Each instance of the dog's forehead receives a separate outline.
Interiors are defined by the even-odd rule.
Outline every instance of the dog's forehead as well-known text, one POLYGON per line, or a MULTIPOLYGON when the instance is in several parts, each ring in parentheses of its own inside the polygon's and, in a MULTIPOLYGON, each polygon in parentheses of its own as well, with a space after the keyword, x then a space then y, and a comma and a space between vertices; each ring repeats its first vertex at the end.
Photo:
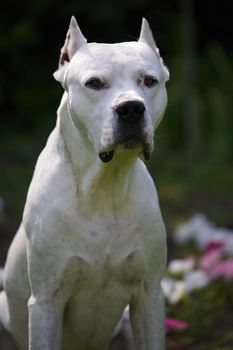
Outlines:
POLYGON ((120 43, 109 44, 105 43, 92 43, 88 44, 88 47, 92 54, 97 55, 105 53, 113 58, 113 53, 115 57, 127 57, 127 56, 131 58, 136 57, 136 58, 144 56, 148 59, 155 56, 152 50, 147 44, 140 42, 122 42, 120 43))
POLYGON ((156 54, 147 44, 140 42, 124 42, 120 43, 113 44, 97 43, 90 43, 81 47, 76 53, 73 58, 73 64, 77 65, 77 69, 82 66, 82 70, 85 66, 93 69, 103 66, 106 68, 109 67, 125 66, 126 64, 130 70, 130 67, 147 68, 161 68, 160 61, 156 54))

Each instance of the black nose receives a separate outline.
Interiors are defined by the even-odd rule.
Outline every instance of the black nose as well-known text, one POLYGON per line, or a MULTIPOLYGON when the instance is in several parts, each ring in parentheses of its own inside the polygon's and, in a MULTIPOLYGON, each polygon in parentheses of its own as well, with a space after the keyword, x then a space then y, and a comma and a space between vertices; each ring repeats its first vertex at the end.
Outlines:
POLYGON ((144 115, 145 107, 143 103, 139 101, 128 101, 118 105, 115 110, 120 120, 127 123, 131 123, 138 122, 142 119, 144 115))

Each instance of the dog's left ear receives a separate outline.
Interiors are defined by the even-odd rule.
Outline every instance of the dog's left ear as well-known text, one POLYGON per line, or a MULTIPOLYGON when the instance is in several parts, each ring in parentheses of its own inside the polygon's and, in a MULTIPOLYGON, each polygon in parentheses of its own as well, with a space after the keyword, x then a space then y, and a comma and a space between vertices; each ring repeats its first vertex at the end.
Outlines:
POLYGON ((161 58, 159 50, 158 48, 153 37, 148 21, 144 18, 143 17, 141 27, 140 36, 138 41, 146 43, 147 45, 151 47, 151 48, 156 54, 160 60, 163 68, 165 78, 165 82, 169 80, 169 72, 166 66, 164 65, 162 57, 161 58))
POLYGON ((54 77, 55 79, 63 84, 64 80, 65 72, 67 68, 68 64, 75 53, 84 43, 85 45, 87 41, 86 39, 83 35, 80 29, 74 16, 72 16, 64 45, 61 50, 61 53, 59 61, 59 65, 58 70, 54 73, 54 77))

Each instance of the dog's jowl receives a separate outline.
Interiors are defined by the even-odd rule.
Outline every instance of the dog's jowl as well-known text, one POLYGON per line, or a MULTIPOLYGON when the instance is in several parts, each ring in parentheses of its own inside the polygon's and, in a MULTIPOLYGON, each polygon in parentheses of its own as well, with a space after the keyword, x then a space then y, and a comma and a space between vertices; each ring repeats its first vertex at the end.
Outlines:
POLYGON ((143 161, 149 159, 154 147, 153 140, 155 130, 162 118, 166 107, 167 97, 165 84, 169 77, 153 38, 147 21, 143 19, 139 41, 111 44, 87 43, 74 18, 72 18, 67 36, 62 50, 58 69, 54 74, 55 79, 61 83, 64 93, 57 114, 56 126, 38 160, 28 193, 21 225, 9 250, 4 271, 4 285, 0 297, 0 324, 14 336, 21 350, 102 350, 107 349, 125 308, 129 304, 134 345, 136 350, 164 350, 164 307, 160 281, 166 262, 166 236, 155 187, 143 161))

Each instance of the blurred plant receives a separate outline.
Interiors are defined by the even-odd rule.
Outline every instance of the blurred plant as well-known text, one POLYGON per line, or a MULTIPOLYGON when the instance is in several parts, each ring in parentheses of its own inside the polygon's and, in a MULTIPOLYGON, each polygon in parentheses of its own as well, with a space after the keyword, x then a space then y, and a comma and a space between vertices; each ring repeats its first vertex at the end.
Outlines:
POLYGON ((165 324, 166 326, 166 331, 169 332, 174 329, 177 329, 184 330, 188 328, 188 323, 186 322, 181 321, 174 319, 170 318, 166 318, 165 324))
MULTIPOLYGON (((174 240, 178 250, 180 245, 187 245, 191 240, 197 247, 197 253, 190 256, 184 256, 178 259, 172 259, 168 264, 165 277, 162 280, 162 285, 167 303, 168 316, 172 318, 170 324, 168 318, 168 331, 172 330, 172 325, 179 325, 179 321, 173 320, 174 317, 182 320, 180 329, 188 329, 186 334, 183 335, 187 342, 187 350, 189 347, 190 338, 195 337, 201 338, 202 334, 206 334, 222 322, 223 315, 226 315, 224 319, 226 330, 222 330, 221 341, 225 343, 225 334, 229 335, 228 326, 232 316, 226 314, 227 310, 233 306, 233 296, 232 292, 233 278, 233 231, 222 228, 218 228, 203 215, 198 214, 176 228, 174 234, 174 240), (207 328, 203 330, 198 323, 198 316, 202 316, 201 324, 207 328), (207 314, 203 313, 203 309, 209 310, 207 314), (184 322, 184 327, 182 327, 182 322, 184 322)), ((194 245, 190 251, 194 252, 194 245)), ((215 349, 219 349, 218 344, 215 349)))

